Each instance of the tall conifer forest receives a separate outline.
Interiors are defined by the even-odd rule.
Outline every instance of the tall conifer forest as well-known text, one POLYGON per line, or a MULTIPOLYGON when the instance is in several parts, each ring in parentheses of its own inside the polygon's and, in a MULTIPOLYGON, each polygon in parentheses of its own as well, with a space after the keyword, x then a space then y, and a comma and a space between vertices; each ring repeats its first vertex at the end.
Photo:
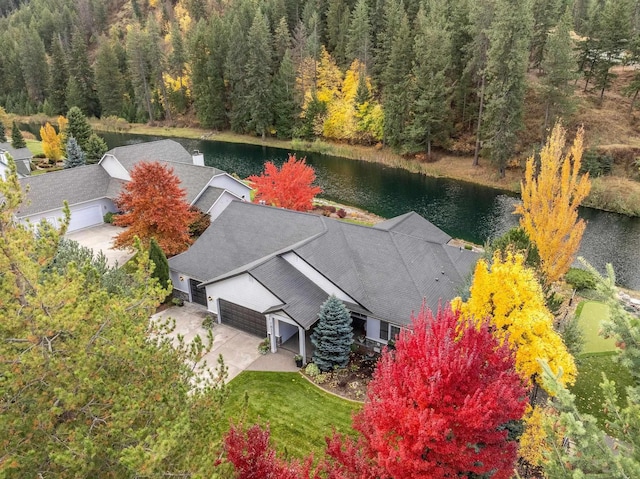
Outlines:
MULTIPOLYGON (((636 64, 640 56, 640 0, 129 0, 0 0, 0 105, 9 113, 59 115, 75 105, 92 117, 116 116, 131 122, 160 122, 192 125, 265 137, 323 139, 360 144, 385 144, 402 153, 419 153, 429 157, 433 148, 487 155, 502 172, 515 151, 524 128, 523 114, 530 75, 538 77, 546 127, 572 114, 573 83, 579 79, 595 97, 604 100, 620 65, 636 64)), ((628 97, 638 97, 640 79, 628 85, 628 97)))

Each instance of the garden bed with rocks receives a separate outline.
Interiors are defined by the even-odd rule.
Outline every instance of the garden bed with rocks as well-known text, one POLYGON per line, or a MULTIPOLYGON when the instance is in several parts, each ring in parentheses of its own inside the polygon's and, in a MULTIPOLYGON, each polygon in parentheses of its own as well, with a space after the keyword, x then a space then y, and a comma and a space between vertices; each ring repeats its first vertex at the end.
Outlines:
POLYGON ((358 351, 351 353, 349 363, 346 368, 336 370, 328 372, 323 372, 319 371, 316 365, 312 363, 302 370, 303 374, 312 382, 327 391, 346 399, 357 401, 364 401, 368 385, 374 372, 379 354, 369 355, 364 352, 358 351))

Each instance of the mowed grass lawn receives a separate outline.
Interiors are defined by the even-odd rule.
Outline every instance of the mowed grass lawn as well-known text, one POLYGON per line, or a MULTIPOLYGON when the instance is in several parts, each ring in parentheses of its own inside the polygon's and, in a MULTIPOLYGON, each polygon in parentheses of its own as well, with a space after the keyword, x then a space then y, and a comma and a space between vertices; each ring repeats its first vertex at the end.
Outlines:
POLYGON ((608 307, 604 304, 596 301, 587 301, 579 306, 579 314, 578 323, 583 331, 585 342, 582 353, 575 358, 578 369, 576 384, 571 388, 571 392, 576 395, 576 406, 580 412, 590 414, 596 417, 600 425, 604 427, 606 420, 606 416, 603 411, 603 396, 600 385, 603 381, 603 372, 609 380, 615 381, 619 399, 618 404, 622 405, 626 404, 626 387, 633 384, 633 379, 628 369, 620 365, 616 360, 617 349, 613 338, 604 339, 599 333, 601 329, 601 322, 609 319, 608 307))
POLYGON ((583 333, 585 341, 584 347, 582 353, 584 354, 608 352, 612 352, 616 350, 615 341, 613 338, 605 338, 599 334, 601 327, 601 323, 609 319, 609 313, 608 306, 603 303, 595 301, 587 301, 582 305, 578 320, 578 323, 583 333))
POLYGON ((352 433, 351 424, 352 414, 360 409, 360 404, 344 400, 324 392, 309 382, 298 373, 289 373, 245 371, 229 382, 230 396, 224 407, 226 417, 235 422, 242 420, 246 424, 258 423, 262 425, 269 423, 272 442, 278 451, 290 457, 305 458, 312 452, 316 458, 323 454, 325 447, 325 437, 331 435, 334 428, 341 433, 352 433), (248 403, 245 411, 245 393, 248 397, 248 403))
POLYGON ((27 146, 34 156, 39 154, 43 154, 44 152, 42 145, 42 142, 38 140, 26 139, 25 140, 27 146))

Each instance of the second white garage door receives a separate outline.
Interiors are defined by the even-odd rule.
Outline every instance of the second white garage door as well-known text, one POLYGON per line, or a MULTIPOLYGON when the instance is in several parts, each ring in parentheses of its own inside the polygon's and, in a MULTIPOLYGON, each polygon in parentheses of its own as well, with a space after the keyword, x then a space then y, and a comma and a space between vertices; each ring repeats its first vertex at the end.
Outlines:
POLYGON ((73 231, 95 225, 102 224, 103 220, 102 210, 100 204, 83 208, 74 208, 72 211, 68 231, 73 231))

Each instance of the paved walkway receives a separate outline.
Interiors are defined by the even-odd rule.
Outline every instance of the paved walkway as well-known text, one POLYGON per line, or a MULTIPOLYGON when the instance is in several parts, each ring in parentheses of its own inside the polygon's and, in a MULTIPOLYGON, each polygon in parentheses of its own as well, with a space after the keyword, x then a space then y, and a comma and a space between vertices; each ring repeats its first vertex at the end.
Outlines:
MULTIPOLYGON (((288 351, 280 350, 276 354, 268 353, 262 356, 258 350, 258 346, 261 341, 259 337, 244 332, 224 324, 215 324, 213 328, 213 343, 211 351, 203 358, 211 369, 215 369, 219 355, 223 356, 225 364, 228 369, 228 382, 244 370, 265 371, 280 371, 291 372, 298 371, 294 359, 294 354, 288 351)), ((186 302, 182 308, 174 306, 152 316, 152 320, 156 320, 171 317, 176 321, 176 327, 170 336, 175 337, 180 333, 188 344, 198 335, 204 339, 208 332, 202 327, 202 323, 208 313, 204 306, 192 303, 186 302)))

